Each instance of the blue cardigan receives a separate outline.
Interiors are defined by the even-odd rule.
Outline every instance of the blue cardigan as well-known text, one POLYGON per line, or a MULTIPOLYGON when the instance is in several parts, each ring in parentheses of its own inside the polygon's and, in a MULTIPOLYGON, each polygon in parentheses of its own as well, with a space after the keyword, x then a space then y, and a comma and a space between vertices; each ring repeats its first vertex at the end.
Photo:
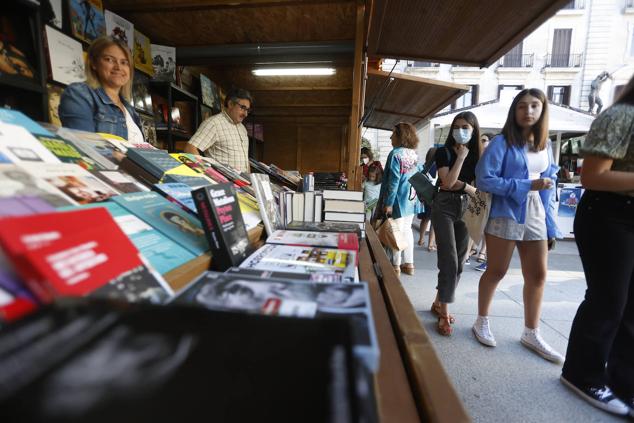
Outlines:
MULTIPOLYGON (((509 147, 503 135, 498 135, 490 143, 483 153, 476 167, 476 184, 479 190, 492 193, 492 204, 489 218, 510 218, 521 224, 525 223, 527 198, 528 194, 531 189, 531 182, 528 171, 526 149, 515 146, 509 147)), ((550 141, 547 146, 549 166, 540 176, 543 178, 547 177, 553 180, 553 185, 551 189, 539 191, 546 215, 546 223, 548 238, 559 238, 563 237, 555 222, 554 217, 556 212, 555 207, 556 174, 560 167, 555 164, 550 141)))

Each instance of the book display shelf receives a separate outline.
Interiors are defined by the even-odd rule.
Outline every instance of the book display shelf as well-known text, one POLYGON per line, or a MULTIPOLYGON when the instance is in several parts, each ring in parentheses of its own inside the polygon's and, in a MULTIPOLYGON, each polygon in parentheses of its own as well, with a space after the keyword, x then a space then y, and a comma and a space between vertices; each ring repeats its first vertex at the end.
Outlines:
POLYGON ((195 95, 190 93, 171 82, 163 81, 150 81, 150 89, 153 94, 159 94, 153 98, 165 99, 163 104, 161 100, 153 102, 154 112, 155 116, 158 116, 157 133, 158 140, 164 142, 169 152, 183 151, 177 145, 185 142, 191 138, 199 124, 198 99, 195 95))

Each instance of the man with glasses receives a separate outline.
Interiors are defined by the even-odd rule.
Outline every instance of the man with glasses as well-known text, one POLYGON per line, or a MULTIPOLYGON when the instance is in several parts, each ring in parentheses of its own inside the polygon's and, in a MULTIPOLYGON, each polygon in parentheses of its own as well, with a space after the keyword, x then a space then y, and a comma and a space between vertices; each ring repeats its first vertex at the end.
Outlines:
POLYGON ((243 89, 231 89, 225 99, 225 108, 223 112, 206 119, 201 125, 185 147, 185 153, 200 154, 200 150, 205 155, 243 172, 249 172, 249 163, 248 158, 249 142, 246 128, 242 123, 251 110, 252 98, 249 92, 243 89))

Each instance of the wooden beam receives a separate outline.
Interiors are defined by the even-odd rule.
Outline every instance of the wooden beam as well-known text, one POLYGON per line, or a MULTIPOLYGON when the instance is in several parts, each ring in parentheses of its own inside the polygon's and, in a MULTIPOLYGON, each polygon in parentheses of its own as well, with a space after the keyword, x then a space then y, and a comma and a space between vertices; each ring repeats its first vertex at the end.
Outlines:
POLYGON ((361 181, 359 169, 361 137, 359 123, 363 109, 362 98, 362 92, 364 76, 364 64, 366 56, 365 47, 365 4, 358 3, 356 7, 356 22, 354 63, 352 81, 352 104, 349 127, 348 136, 347 150, 344 155, 347 159, 348 189, 357 190, 361 190, 361 181))
POLYGON ((104 8, 114 9, 118 12, 132 13, 155 12, 210 9, 243 8, 257 8, 287 6, 302 6, 308 4, 352 3, 352 0, 316 0, 312 1, 284 0, 190 0, 186 1, 176 0, 136 0, 132 2, 128 0, 104 0, 104 8))

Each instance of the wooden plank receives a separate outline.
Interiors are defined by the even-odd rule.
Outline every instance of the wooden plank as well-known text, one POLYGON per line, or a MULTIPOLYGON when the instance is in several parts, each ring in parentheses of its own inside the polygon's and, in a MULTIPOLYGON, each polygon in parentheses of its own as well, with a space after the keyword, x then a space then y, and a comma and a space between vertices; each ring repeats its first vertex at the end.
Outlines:
POLYGON ((355 190, 361 190, 361 181, 357 174, 359 171, 361 137, 359 123, 363 112, 362 95, 362 89, 364 81, 364 61, 366 57, 364 48, 365 42, 364 36, 365 14, 365 4, 357 4, 356 13, 355 50, 352 83, 352 106, 348 134, 349 137, 345 156, 347 161, 348 189, 355 190))
POLYGON ((395 422, 402 423, 417 422, 421 421, 416 406, 409 384, 407 374, 402 361, 397 342, 393 331, 383 295, 375 274, 367 243, 363 241, 360 246, 359 269, 360 279, 368 282, 374 321, 376 329, 380 353, 380 360, 379 369, 375 376, 375 393, 377 404, 377 410, 380 422, 390 423, 395 422))
POLYGON ((370 225, 366 223, 366 235, 373 261, 379 265, 383 274, 379 281, 388 311, 409 379, 419 413, 424 416, 426 421, 435 422, 447 422, 458 423, 471 421, 460 399, 442 365, 425 330, 422 326, 413 306, 410 301, 385 252, 375 232, 370 225))

